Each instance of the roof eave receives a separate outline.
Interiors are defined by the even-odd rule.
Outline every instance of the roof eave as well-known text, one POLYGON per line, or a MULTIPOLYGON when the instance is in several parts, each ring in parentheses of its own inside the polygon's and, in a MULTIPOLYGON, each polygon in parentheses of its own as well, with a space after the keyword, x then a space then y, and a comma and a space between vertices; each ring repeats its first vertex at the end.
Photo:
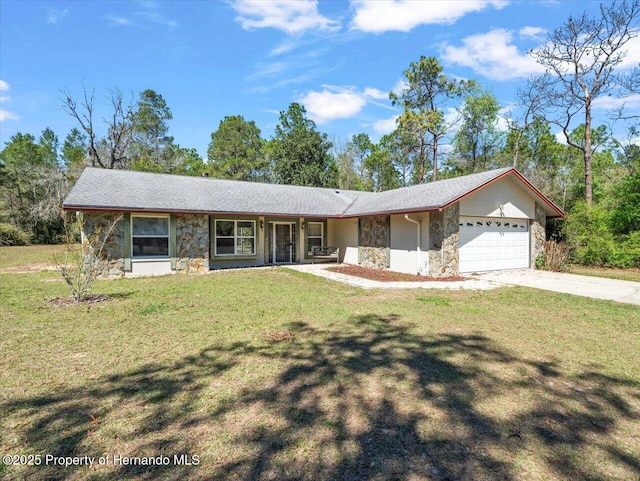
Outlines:
POLYGON ((252 212, 230 211, 195 210, 183 209, 142 208, 138 207, 112 206, 94 206, 74 204, 63 204, 62 208, 66 211, 126 212, 137 213, 177 214, 195 214, 206 215, 237 216, 293 218, 340 218, 339 214, 328 215, 324 214, 299 214, 268 212, 252 212))
POLYGON ((401 209, 380 211, 364 212, 359 213, 355 214, 346 214, 339 217, 341 218, 347 219, 350 218, 356 218, 368 216, 396 215, 415 213, 436 211, 442 209, 438 206, 428 206, 424 207, 408 209, 401 209))

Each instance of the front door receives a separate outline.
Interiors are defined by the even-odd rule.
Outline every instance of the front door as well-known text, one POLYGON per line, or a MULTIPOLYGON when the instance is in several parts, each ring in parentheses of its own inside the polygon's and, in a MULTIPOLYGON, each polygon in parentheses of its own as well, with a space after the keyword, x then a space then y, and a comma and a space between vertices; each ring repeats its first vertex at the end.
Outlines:
POLYGON ((296 223, 272 222, 269 227, 271 240, 270 245, 269 261, 274 264, 287 263, 291 263, 295 262, 296 244, 295 239, 296 227, 296 223))

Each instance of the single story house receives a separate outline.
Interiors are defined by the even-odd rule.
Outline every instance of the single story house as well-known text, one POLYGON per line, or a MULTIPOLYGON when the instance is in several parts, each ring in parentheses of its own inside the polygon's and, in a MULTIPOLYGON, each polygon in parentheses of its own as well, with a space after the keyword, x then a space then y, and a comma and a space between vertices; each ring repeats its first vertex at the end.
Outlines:
POLYGON ((83 217, 85 234, 105 230, 112 220, 121 217, 106 244, 104 274, 112 276, 165 274, 175 272, 205 271, 210 269, 310 262, 314 246, 336 246, 341 262, 407 273, 444 277, 473 272, 533 267, 542 248, 547 217, 563 217, 564 213, 514 168, 505 168, 377 193, 321 188, 258 183, 129 171, 86 168, 63 203, 64 210, 79 211, 83 217))

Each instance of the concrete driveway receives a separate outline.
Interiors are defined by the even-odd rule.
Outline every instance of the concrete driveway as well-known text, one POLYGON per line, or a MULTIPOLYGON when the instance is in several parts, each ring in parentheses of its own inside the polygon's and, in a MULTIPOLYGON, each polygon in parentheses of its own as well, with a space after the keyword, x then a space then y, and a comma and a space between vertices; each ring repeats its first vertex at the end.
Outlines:
POLYGON ((526 269, 522 270, 499 271, 475 274, 471 277, 496 282, 505 285, 515 285, 535 288, 557 292, 570 294, 631 304, 640 305, 640 282, 635 282, 562 273, 526 269))

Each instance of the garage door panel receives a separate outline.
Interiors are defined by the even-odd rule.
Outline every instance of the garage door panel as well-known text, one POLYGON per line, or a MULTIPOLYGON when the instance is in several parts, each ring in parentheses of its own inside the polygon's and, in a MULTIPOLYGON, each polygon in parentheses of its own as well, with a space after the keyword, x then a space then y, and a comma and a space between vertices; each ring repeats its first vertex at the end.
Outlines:
POLYGON ((506 219, 461 217, 459 238, 460 246, 460 258, 459 269, 461 273, 479 271, 525 268, 529 268, 529 236, 528 219, 506 219))

